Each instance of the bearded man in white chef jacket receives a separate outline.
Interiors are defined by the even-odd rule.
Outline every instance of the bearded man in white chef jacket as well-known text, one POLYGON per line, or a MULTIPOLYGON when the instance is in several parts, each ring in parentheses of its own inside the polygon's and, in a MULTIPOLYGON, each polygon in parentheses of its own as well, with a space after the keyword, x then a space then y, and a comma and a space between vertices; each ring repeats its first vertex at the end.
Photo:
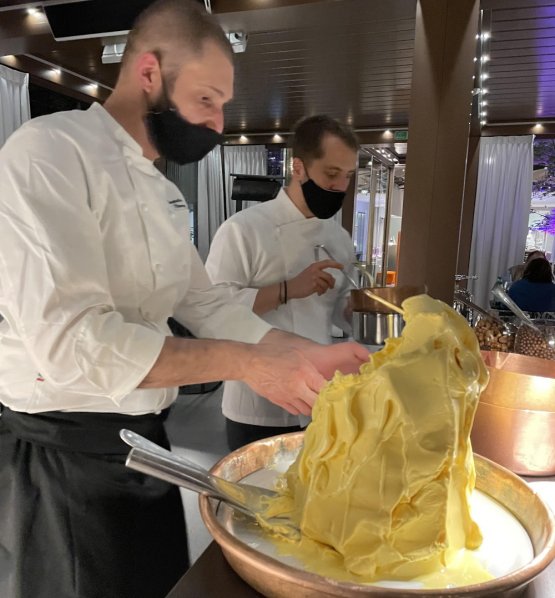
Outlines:
POLYGON ((309 413, 318 391, 336 368, 353 371, 368 355, 362 346, 325 347, 277 330, 238 303, 230 304, 221 290, 213 288, 187 232, 187 207, 180 191, 157 170, 152 162, 161 155, 182 163, 198 161, 222 139, 223 107, 233 94, 233 55, 228 39, 215 19, 189 0, 157 0, 138 19, 129 36, 118 82, 104 105, 32 119, 12 135, 0 150, 0 410, 0 595, 4 598, 164 598, 188 566, 183 510, 178 488, 124 467, 128 448, 119 437, 120 428, 128 428, 169 449, 163 422, 181 384, 239 379, 294 413, 309 413), (169 315, 191 330, 198 339, 173 338, 167 325, 169 315))
MULTIPOLYGON (((223 223, 214 237, 206 264, 206 269, 214 284, 226 288, 235 299, 247 305, 267 322, 276 327, 322 343, 330 343, 332 323, 346 331, 350 330, 348 311, 349 284, 341 269, 350 269, 355 259, 351 237, 333 217, 340 209, 347 189, 356 169, 358 143, 352 129, 325 115, 317 115, 305 119, 296 126, 292 142, 293 163, 292 178, 288 187, 280 190, 276 198, 239 212, 223 223), (322 244, 327 251, 318 248, 322 244)), ((239 381, 225 382, 222 407, 230 449, 235 449, 254 440, 282 433, 300 430, 310 421, 306 416, 294 414, 265 400, 249 387, 239 381)))

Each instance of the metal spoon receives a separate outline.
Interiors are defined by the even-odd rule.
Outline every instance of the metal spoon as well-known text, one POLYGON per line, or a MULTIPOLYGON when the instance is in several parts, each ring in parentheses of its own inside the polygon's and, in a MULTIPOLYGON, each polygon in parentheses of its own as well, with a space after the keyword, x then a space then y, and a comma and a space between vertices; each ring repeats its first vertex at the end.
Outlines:
POLYGON ((526 325, 533 329, 541 335, 544 336, 543 331, 537 326, 534 323, 514 302, 508 295, 504 289, 502 283, 496 283, 492 289, 492 294, 509 308, 509 310, 515 314, 519 320, 520 320, 526 325))
MULTIPOLYGON (((317 253, 320 248, 327 256, 330 260, 337 261, 329 251, 323 244, 319 244, 314 246, 315 252, 315 257, 318 261, 318 255, 317 253)), ((355 289, 361 289, 360 285, 348 274, 344 268, 341 271, 345 277, 355 289)))
POLYGON ((235 483, 213 475, 203 468, 171 452, 139 435, 127 429, 122 429, 119 436, 132 448, 126 459, 126 466, 130 468, 199 493, 204 493, 224 501, 243 513, 253 517, 260 515, 267 521, 271 523, 274 518, 268 518, 264 517, 267 500, 277 496, 277 492, 251 485, 235 483))

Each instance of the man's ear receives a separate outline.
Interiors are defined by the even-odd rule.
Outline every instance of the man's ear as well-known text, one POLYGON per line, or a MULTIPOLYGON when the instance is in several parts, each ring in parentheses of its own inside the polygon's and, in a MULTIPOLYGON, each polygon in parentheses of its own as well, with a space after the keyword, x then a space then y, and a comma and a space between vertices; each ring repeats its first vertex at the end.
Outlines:
POLYGON ((295 179, 301 182, 307 179, 308 177, 303 161, 299 157, 294 157, 292 163, 292 174, 295 179))
POLYGON ((159 59, 153 52, 145 52, 138 56, 135 62, 135 72, 143 91, 150 95, 151 94, 157 95, 162 83, 162 76, 159 59))

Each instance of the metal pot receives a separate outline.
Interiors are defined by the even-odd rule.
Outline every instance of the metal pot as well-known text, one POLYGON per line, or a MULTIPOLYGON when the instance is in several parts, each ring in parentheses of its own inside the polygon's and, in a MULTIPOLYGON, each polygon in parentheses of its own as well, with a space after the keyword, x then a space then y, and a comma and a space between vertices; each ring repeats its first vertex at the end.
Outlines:
POLYGON ((518 474, 536 476, 555 476, 555 366, 552 361, 535 357, 491 351, 481 351, 490 373, 490 381, 480 398, 471 435, 473 450, 500 464, 518 474))
MULTIPOLYGON (((379 346, 384 344, 387 338, 393 338, 401 336, 404 323, 401 315, 366 295, 363 289, 355 289, 351 291, 353 339, 365 345, 379 346)), ((376 287, 368 289, 395 305, 401 306, 402 302, 409 297, 427 292, 425 286, 401 286, 397 287, 376 287)))
POLYGON ((378 346, 384 344, 387 338, 400 336, 404 323, 401 315, 397 313, 391 313, 387 314, 383 313, 366 312, 354 311, 352 315, 352 323, 353 337, 356 341, 366 345, 378 346))

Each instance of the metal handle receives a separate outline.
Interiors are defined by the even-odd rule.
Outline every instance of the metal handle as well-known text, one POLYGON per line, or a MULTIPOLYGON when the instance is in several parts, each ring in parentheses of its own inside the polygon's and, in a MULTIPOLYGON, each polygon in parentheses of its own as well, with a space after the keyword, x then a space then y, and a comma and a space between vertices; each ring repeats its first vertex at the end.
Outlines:
POLYGON ((496 283, 492 289, 492 294, 508 307, 517 317, 527 325, 543 336, 543 331, 536 326, 532 321, 516 304, 508 295, 503 288, 501 283, 496 283))
MULTIPOLYGON (((320 249, 327 255, 330 260, 337 261, 329 251, 323 244, 315 245, 314 252, 315 250, 315 257, 318 261, 318 250, 320 249)), ((360 289, 361 288, 357 282, 345 271, 345 267, 341 271, 350 284, 356 289, 360 289)))

